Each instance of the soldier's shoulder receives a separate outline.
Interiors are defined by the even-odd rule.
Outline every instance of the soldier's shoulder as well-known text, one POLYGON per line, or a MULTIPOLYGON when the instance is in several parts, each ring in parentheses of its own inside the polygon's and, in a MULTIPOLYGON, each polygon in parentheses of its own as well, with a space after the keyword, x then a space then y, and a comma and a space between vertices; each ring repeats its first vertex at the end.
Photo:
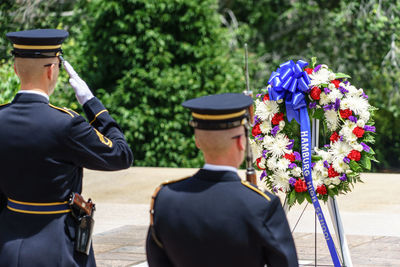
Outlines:
POLYGON ((241 181, 241 183, 245 188, 249 189, 249 192, 254 195, 259 196, 267 200, 267 201, 271 201, 275 196, 268 192, 267 192, 260 188, 252 184, 247 181, 241 181))
POLYGON ((62 112, 62 114, 66 114, 70 117, 72 118, 81 116, 75 111, 71 109, 64 107, 59 107, 49 103, 49 107, 55 110, 62 112))
POLYGON ((4 104, 0 104, 0 109, 1 109, 5 108, 11 104, 12 103, 2 103, 4 104))

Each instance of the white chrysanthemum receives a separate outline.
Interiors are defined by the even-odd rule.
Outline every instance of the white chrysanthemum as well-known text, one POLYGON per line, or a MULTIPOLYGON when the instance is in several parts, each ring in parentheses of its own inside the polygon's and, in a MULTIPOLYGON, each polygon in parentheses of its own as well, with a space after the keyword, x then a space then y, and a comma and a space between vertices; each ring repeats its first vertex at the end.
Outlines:
POLYGON ((350 86, 345 86, 344 88, 349 91, 348 92, 346 95, 349 97, 353 97, 355 96, 357 97, 361 95, 362 93, 360 94, 359 90, 354 86, 352 85, 348 85, 350 86))
POLYGON ((323 161, 319 160, 321 161, 316 162, 315 167, 314 165, 313 171, 323 174, 321 173, 324 173, 326 168, 325 167, 323 163, 323 161))
POLYGON ((280 133, 276 135, 274 142, 271 143, 267 148, 272 154, 273 157, 280 157, 287 153, 291 153, 290 152, 287 148, 288 144, 289 146, 290 140, 284 134, 280 134, 280 133))
POLYGON ((329 130, 334 131, 338 128, 339 120, 339 118, 337 112, 334 110, 326 110, 325 113, 325 118, 327 122, 327 127, 328 125, 329 130))
POLYGON ((339 141, 337 141, 331 145, 331 147, 329 150, 332 156, 332 162, 339 161, 343 161, 344 157, 345 157, 351 152, 352 148, 348 143, 344 142, 342 142, 338 140, 339 141))
POLYGON ((278 170, 274 172, 271 177, 273 179, 274 183, 278 188, 282 188, 284 192, 288 191, 290 189, 289 182, 288 182, 290 178, 288 173, 286 171, 280 170, 278 170))
MULTIPOLYGON (((341 106, 345 107, 344 109, 350 108, 356 115, 360 115, 365 112, 369 110, 368 109, 370 106, 367 99, 366 99, 362 97, 353 96, 351 97, 347 97, 343 99, 342 98, 341 106)), ((368 121, 363 118, 360 119, 363 119, 364 121, 368 121)))
POLYGON ((265 163, 266 165, 266 159, 262 157, 259 162, 258 165, 260 168, 265 169, 266 167, 265 163))
POLYGON ((255 102, 256 107, 255 114, 256 115, 262 120, 265 121, 271 121, 271 120, 274 115, 275 114, 279 112, 279 105, 275 102, 277 101, 265 101, 265 104, 264 102, 257 99, 255 102))
POLYGON ((328 86, 328 89, 333 90, 336 88, 334 84, 330 83, 328 86))
POLYGON ((330 80, 329 78, 331 73, 327 68, 323 67, 322 67, 316 72, 312 72, 314 73, 309 74, 309 76, 311 80, 310 86, 317 86, 321 84, 326 84, 330 82, 330 80))
POLYGON ((365 124, 365 121, 361 119, 360 118, 357 122, 357 126, 363 128, 364 128, 365 124))
POLYGON ((356 126, 357 125, 353 122, 349 120, 345 120, 344 126, 343 124, 341 131, 340 129, 339 135, 343 136, 344 140, 348 142, 352 142, 357 140, 357 138, 353 133, 353 131, 356 126))
POLYGON ((315 187, 319 185, 323 184, 323 183, 325 179, 325 178, 322 174, 321 172, 317 171, 315 171, 315 168, 312 172, 312 176, 314 187, 315 187))
POLYGON ((341 181, 338 176, 336 177, 331 178, 331 183, 335 185, 339 185, 341 181))
POLYGON ((324 105, 330 104, 331 102, 329 97, 326 93, 325 95, 325 92, 322 92, 320 95, 320 97, 319 104, 323 106, 324 105))
POLYGON ((337 102, 336 101, 336 99, 341 99, 343 98, 343 94, 338 89, 334 88, 334 90, 333 88, 329 94, 328 93, 329 100, 333 103, 337 102))
POLYGON ((300 167, 296 167, 291 170, 291 174, 295 177, 301 177, 302 175, 302 169, 300 167))
POLYGON ((262 156, 262 152, 263 150, 261 145, 260 145, 255 141, 251 139, 249 139, 250 144, 251 146, 253 157, 253 161, 256 161, 256 159, 262 156))
POLYGON ((282 119, 279 123, 279 129, 282 130, 283 130, 283 129, 285 126, 285 121, 283 120, 282 119))
POLYGON ((370 116, 371 115, 369 111, 365 111, 359 114, 360 119, 361 119, 367 122, 368 120, 369 122, 370 116))
POLYGON ((339 173, 343 173, 347 170, 350 169, 349 165, 344 162, 342 158, 342 160, 337 159, 335 160, 334 160, 332 165, 335 170, 339 173))
POLYGON ((289 160, 285 158, 280 158, 277 163, 277 169, 281 170, 285 170, 288 169, 289 164, 291 163, 290 160, 289 160))
POLYGON ((277 163, 276 158, 271 157, 271 159, 270 157, 267 161, 267 165, 268 169, 272 170, 273 172, 277 167, 277 163))
POLYGON ((269 149, 274 142, 275 142, 275 138, 269 135, 268 135, 266 136, 265 136, 263 141, 263 145, 267 150, 271 150, 269 149))
POLYGON ((266 121, 263 121, 260 125, 260 130, 261 130, 263 134, 269 134, 272 128, 272 126, 270 120, 266 121))
POLYGON ((336 76, 335 74, 331 72, 329 76, 329 79, 330 81, 335 80, 336 76))
POLYGON ((321 156, 323 160, 322 159, 322 163, 324 161, 330 162, 332 161, 331 156, 332 155, 328 152, 324 150, 317 148, 314 149, 317 155, 321 156))

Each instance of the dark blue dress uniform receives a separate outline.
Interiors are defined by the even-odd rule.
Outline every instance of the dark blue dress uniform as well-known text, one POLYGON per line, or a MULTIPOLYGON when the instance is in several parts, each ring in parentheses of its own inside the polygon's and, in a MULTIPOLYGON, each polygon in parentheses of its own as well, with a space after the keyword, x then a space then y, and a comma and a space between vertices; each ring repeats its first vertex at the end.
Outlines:
MULTIPOLYGON (((93 249, 90 249, 89 255, 75 251, 76 222, 67 203, 69 196, 72 192, 81 193, 83 168, 112 171, 128 168, 132 163, 132 153, 120 128, 97 98, 92 98, 83 105, 87 120, 72 110, 53 106, 45 95, 26 92, 17 94, 11 103, 0 106, 0 263, 0 267, 49 266, 96 266, 93 249)), ((9 37, 14 43, 14 55, 21 57, 54 57, 61 53, 61 41, 67 37, 66 31, 42 30, 24 33, 12 33, 9 37)))
MULTIPOLYGON (((286 217, 278 197, 268 192, 264 192, 246 181, 242 181, 236 172, 221 166, 220 170, 209 169, 205 167, 192 176, 188 178, 162 184, 153 195, 151 214, 151 220, 146 243, 147 259, 150 267, 168 266, 181 267, 249 267, 274 266, 278 267, 293 266, 298 266, 296 250, 286 217)), ((193 120, 190 124, 196 128, 218 130, 229 129, 241 125, 243 116, 242 109, 250 105, 249 99, 237 94, 227 94, 201 98, 184 104, 192 110, 193 120)))

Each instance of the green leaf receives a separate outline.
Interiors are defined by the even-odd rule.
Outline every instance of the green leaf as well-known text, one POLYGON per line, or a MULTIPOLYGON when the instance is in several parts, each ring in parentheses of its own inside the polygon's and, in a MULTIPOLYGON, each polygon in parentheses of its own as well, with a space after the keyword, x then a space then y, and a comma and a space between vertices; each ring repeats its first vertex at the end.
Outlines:
POLYGON ((318 155, 313 155, 311 156, 312 162, 316 162, 317 161, 322 160, 322 156, 318 155))
POLYGON ((299 204, 302 204, 304 202, 305 198, 305 196, 306 192, 301 192, 303 193, 298 193, 297 196, 297 200, 299 204))
POLYGON ((323 120, 325 115, 324 114, 324 110, 321 108, 317 109, 314 109, 314 113, 313 113, 312 117, 320 120, 323 120))
POLYGON ((352 171, 353 170, 355 172, 361 172, 362 170, 362 169, 356 161, 352 160, 351 160, 349 164, 349 165, 352 171))
POLYGON ((317 64, 317 58, 316 57, 312 57, 311 60, 311 67, 314 68, 315 68, 316 62, 317 64))
POLYGON ((362 167, 363 167, 368 170, 372 169, 371 168, 371 161, 369 157, 367 155, 363 155, 361 158, 360 162, 362 167))
POLYGON ((295 203, 296 199, 296 193, 294 189, 290 192, 289 197, 288 201, 290 207, 291 206, 295 203))
POLYGON ((335 79, 347 78, 351 78, 352 77, 348 75, 343 73, 336 73, 335 75, 335 79))
POLYGON ((312 202, 311 198, 308 192, 306 192, 305 194, 305 198, 309 203, 313 203, 312 202))

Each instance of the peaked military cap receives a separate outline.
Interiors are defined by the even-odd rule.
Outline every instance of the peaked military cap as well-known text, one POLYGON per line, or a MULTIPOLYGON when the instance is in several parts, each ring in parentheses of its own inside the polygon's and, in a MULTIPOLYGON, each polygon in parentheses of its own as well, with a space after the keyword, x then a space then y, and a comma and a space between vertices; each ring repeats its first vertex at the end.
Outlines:
POLYGON ((248 108, 253 102, 252 98, 243 94, 235 93, 226 93, 224 94, 210 95, 197 98, 191 99, 182 103, 182 106, 188 108, 192 111, 192 115, 193 119, 189 123, 192 127, 205 130, 222 130, 237 127, 246 123, 248 119, 248 108))
POLYGON ((30 30, 15 32, 6 33, 6 37, 13 43, 13 49, 12 53, 15 57, 34 58, 43 58, 54 57, 59 56, 62 52, 61 45, 68 36, 68 32, 64 30, 52 29, 37 29, 33 30, 30 30))

